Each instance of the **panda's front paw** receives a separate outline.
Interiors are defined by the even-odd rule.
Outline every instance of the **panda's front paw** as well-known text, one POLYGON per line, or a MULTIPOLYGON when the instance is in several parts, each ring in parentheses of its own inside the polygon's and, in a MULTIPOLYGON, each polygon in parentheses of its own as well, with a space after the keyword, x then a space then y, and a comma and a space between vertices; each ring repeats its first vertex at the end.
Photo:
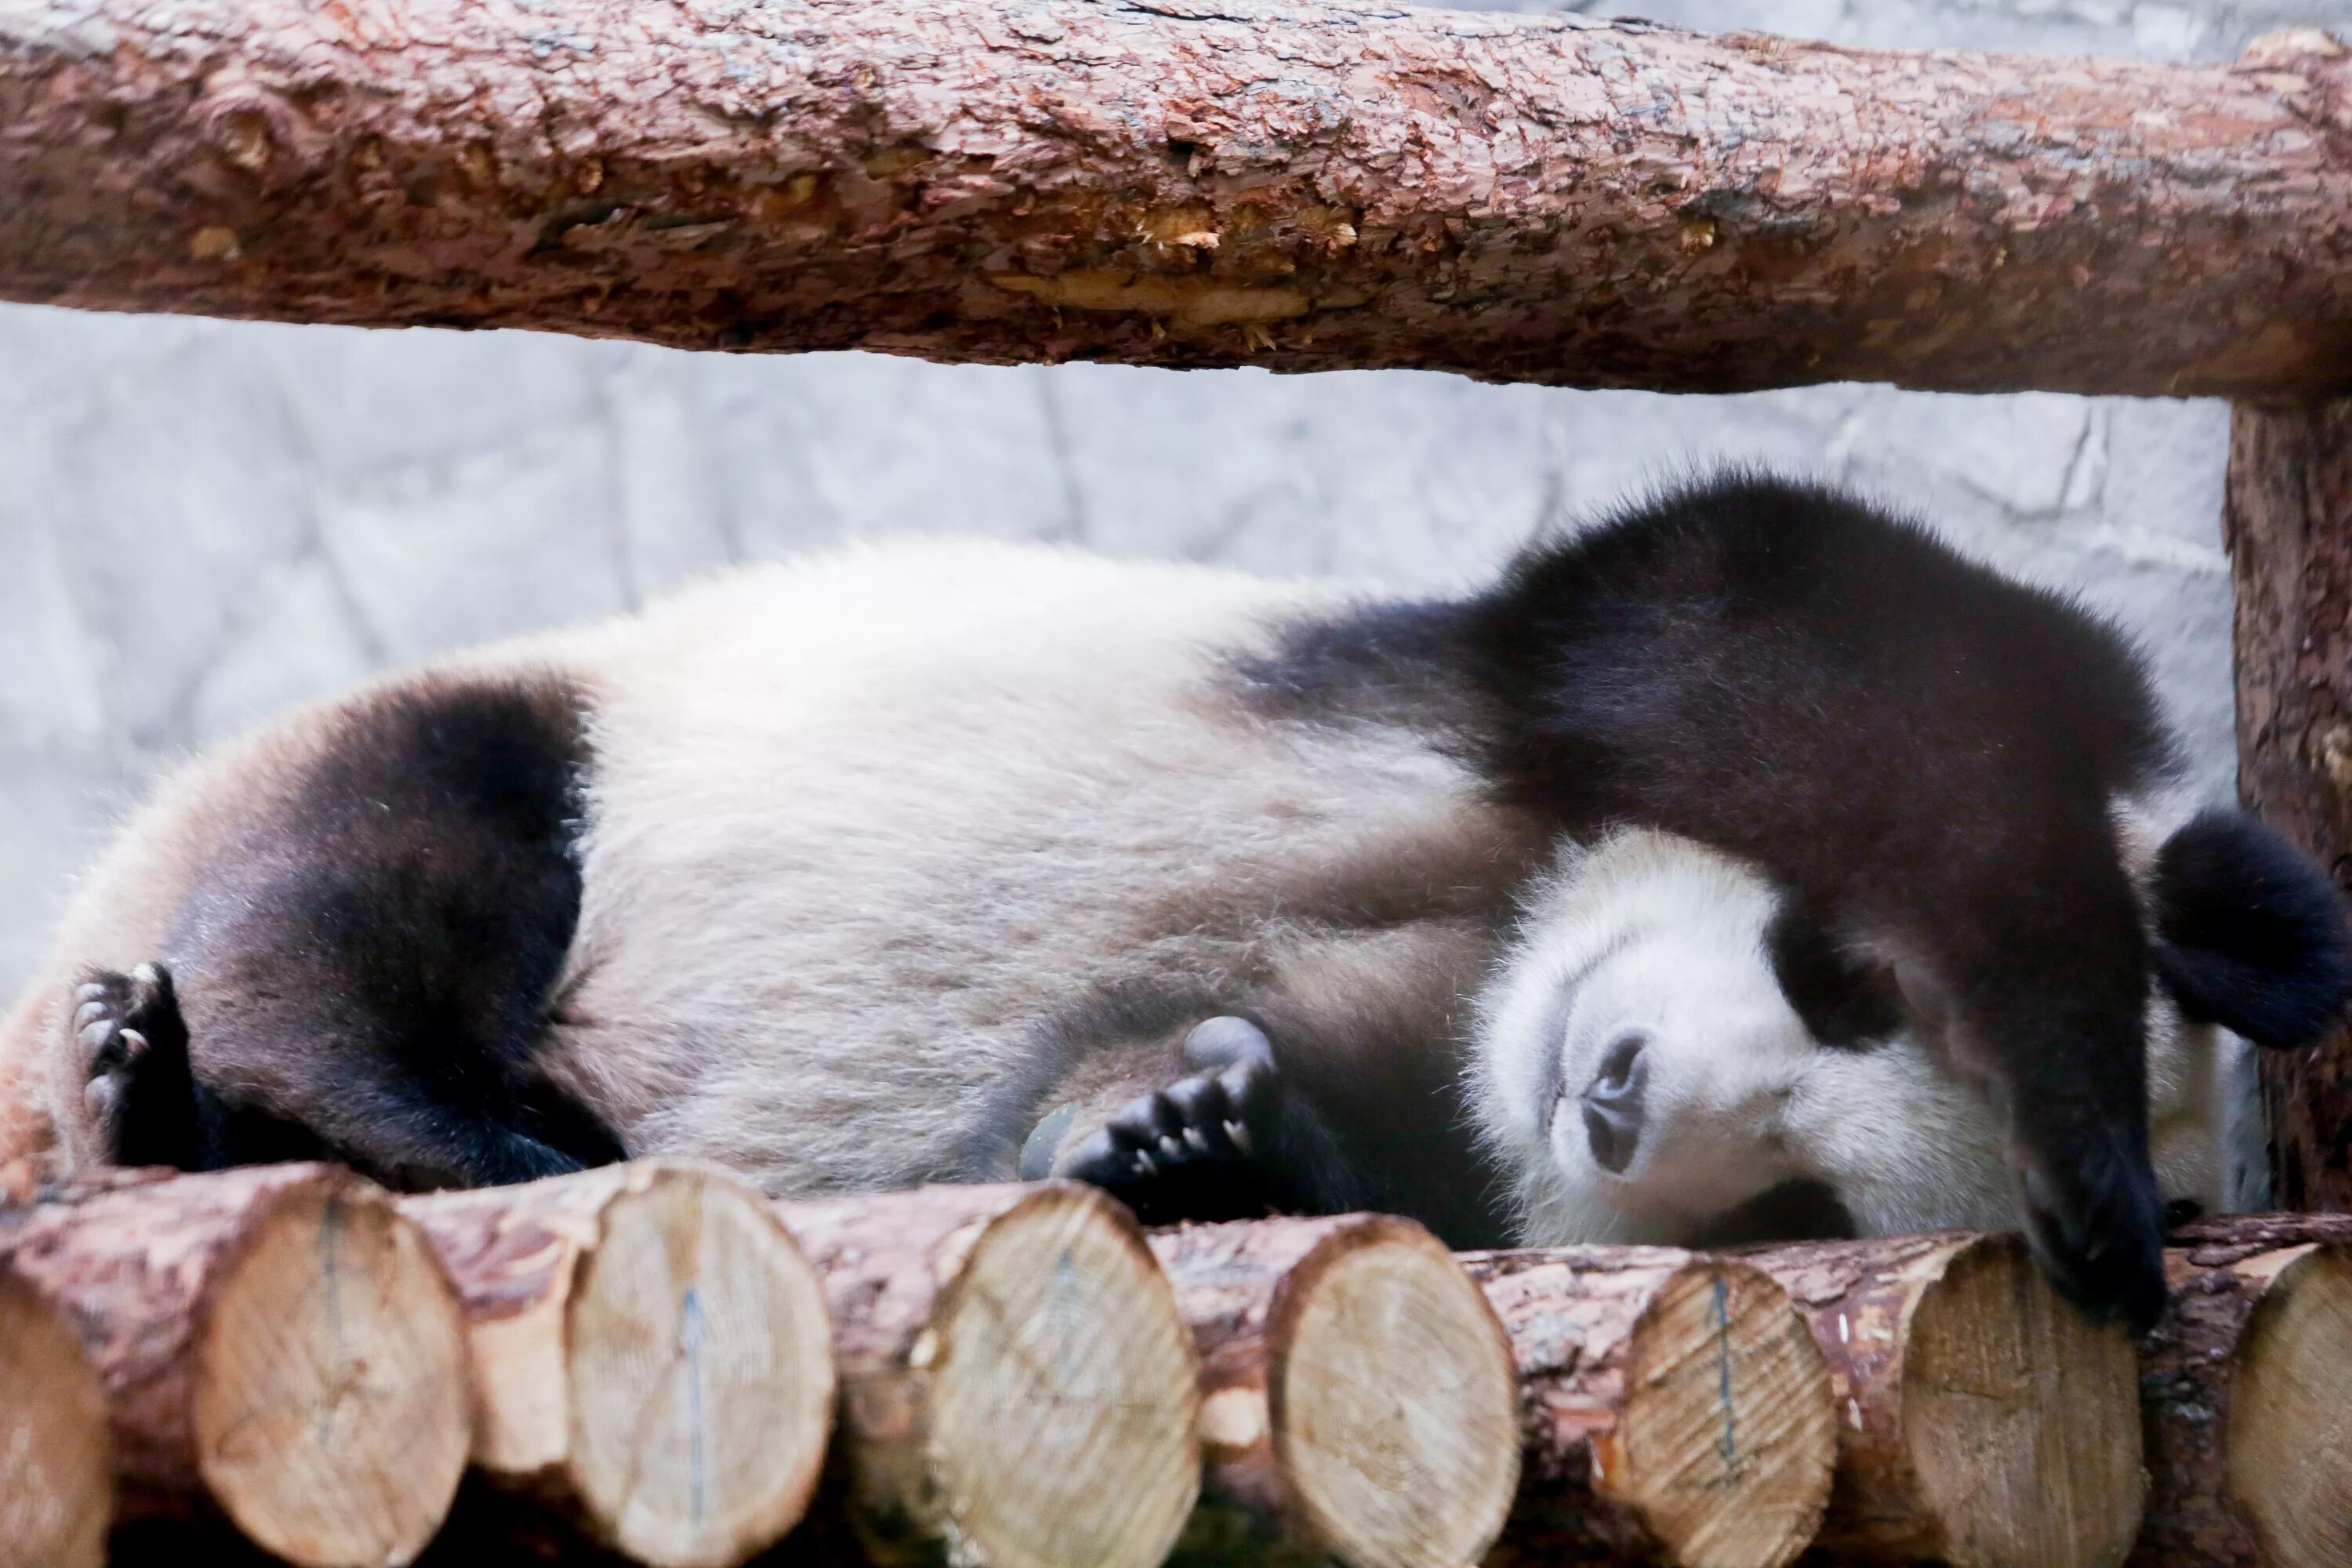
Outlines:
POLYGON ((2022 1173, 2023 1205, 2027 1236, 2041 1264, 2060 1292, 2094 1315, 2121 1320, 2137 1335, 2153 1328, 2169 1296, 2162 1262, 2166 1208, 2148 1163, 2106 1139, 2074 1147, 2071 1160, 2028 1163, 2022 1173))
POLYGON ((1266 1190, 1256 1162, 1271 1137, 1281 1087, 1270 1044, 1258 1027, 1239 1017, 1218 1017, 1198 1026, 1184 1045, 1184 1065, 1202 1069, 1167 1088, 1136 1099, 1073 1151, 1062 1173, 1102 1188, 1125 1202, 1146 1225, 1249 1217, 1267 1212, 1266 1190))
POLYGON ((91 971, 72 994, 71 1029, 84 1070, 84 1100, 109 1161, 121 1165, 163 1165, 192 1169, 197 1138, 197 1110, 185 1028, 171 976, 162 965, 147 963, 129 972, 91 971))

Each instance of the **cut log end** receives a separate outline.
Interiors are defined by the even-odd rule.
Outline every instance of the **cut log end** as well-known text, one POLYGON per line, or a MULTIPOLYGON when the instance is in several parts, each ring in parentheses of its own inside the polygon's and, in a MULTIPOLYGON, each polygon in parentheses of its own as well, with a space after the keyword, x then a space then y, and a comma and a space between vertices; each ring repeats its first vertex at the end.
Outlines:
POLYGON ((2283 1268, 2258 1306, 2239 1353, 2240 1372, 2228 1422, 2231 1493, 2257 1530, 2272 1568, 2337 1568, 2352 1560, 2352 1249, 2315 1247, 2283 1268))
POLYGON ((2133 1346, 2122 1329, 2095 1323, 2056 1297, 2014 1237, 1979 1240, 1958 1250, 1916 1302, 1902 1359, 1902 1440, 1924 1510, 1935 1520, 1944 1557, 1958 1568, 2088 1568, 2119 1562, 2138 1529, 2145 1498, 2137 1364, 2133 1346))
POLYGON ((1828 1373, 1806 1327, 1781 1288, 1756 1270, 1735 1263, 1714 1262, 1676 1271, 1662 1284, 1633 1332, 1623 1412, 1615 1432, 1594 1447, 1595 1489, 1636 1513, 1663 1549, 1663 1560, 1691 1568, 1778 1568, 1796 1558, 1816 1531, 1831 1488, 1836 1440, 1828 1373))
POLYGON ((1477 1562, 1501 1529, 1518 1483, 1517 1393, 1509 1344, 1486 1299, 1448 1252, 1417 1225, 1376 1219, 1333 1232, 1286 1276, 1267 1329, 1267 1411, 1273 1448, 1304 1531, 1332 1556, 1364 1568, 1477 1562))
POLYGON ((1188 1331, 1160 1268, 1125 1213, 1093 1190, 1058 1184, 1026 1194, 982 1227, 911 1358, 933 1372, 931 1442, 952 1560, 1013 1568, 1152 1568, 1167 1554, 1196 1498, 1198 1373, 1188 1331))
POLYGON ((469 1441, 463 1331, 454 1295, 421 1235, 383 1196, 332 1176, 286 1186, 247 1228, 246 1243, 215 1287, 194 1356, 190 1404, 199 1466, 210 1493, 247 1538, 279 1556, 317 1568, 379 1568, 408 1563, 425 1547, 446 1512, 465 1465, 469 1441))
POLYGON ((665 1568, 702 1568, 737 1563, 781 1536, 805 1513, 822 1468, 835 1386, 823 1286, 763 1198, 744 1184, 698 1172, 643 1167, 601 1211, 598 1242, 579 1266, 566 1313, 572 1479, 595 1531, 634 1560, 665 1568))
POLYGON ((96 1373, 84 1361, 79 1339, 59 1311, 22 1279, 0 1267, 0 1568, 100 1568, 112 1507, 105 1394, 96 1373))

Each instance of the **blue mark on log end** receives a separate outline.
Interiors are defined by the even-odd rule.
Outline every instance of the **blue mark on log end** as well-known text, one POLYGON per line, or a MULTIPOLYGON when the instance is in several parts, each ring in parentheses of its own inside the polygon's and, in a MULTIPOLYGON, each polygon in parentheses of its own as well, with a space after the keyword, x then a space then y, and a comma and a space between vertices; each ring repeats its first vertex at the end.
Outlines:
POLYGON ((1731 1383, 1731 1358, 1728 1339, 1727 1286, 1720 1275, 1712 1277, 1712 1301, 1717 1331, 1718 1358, 1718 1401, 1722 1415, 1722 1431, 1717 1448, 1727 1471, 1738 1468, 1736 1421, 1731 1383))
MULTIPOLYGON (((340 1248, 344 1222, 340 1195, 329 1194, 321 1215, 318 1235, 323 1300, 327 1329, 326 1355, 339 1390, 346 1382, 348 1359, 340 1289, 340 1248)), ((331 1446, 333 1438, 333 1417, 337 1400, 320 1400, 314 1421, 314 1438, 322 1447, 331 1446)))
POLYGON ((707 1467, 703 1355, 708 1329, 699 1286, 688 1285, 683 1299, 680 1342, 687 1362, 689 1409, 689 1508, 694 1525, 698 1528, 705 1519, 707 1467))

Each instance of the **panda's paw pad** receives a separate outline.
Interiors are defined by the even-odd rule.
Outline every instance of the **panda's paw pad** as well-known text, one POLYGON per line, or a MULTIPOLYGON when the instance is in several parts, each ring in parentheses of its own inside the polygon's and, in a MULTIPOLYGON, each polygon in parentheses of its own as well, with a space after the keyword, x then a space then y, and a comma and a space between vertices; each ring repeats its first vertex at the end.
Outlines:
MULTIPOLYGON (((1132 1101, 1074 1150, 1063 1173, 1121 1196, 1147 1223, 1228 1217, 1261 1210, 1252 1170, 1279 1086, 1270 1050, 1246 1051, 1132 1101)), ((1188 1053, 1188 1065, 1201 1059, 1188 1053)))
POLYGON ((128 972, 93 971, 72 991, 69 1025, 85 1076, 84 1102, 103 1141, 118 1162, 137 1163, 136 1152, 123 1147, 134 1100, 154 1100, 156 1089, 184 1083, 188 1074, 186 1033, 168 971, 150 963, 128 972))

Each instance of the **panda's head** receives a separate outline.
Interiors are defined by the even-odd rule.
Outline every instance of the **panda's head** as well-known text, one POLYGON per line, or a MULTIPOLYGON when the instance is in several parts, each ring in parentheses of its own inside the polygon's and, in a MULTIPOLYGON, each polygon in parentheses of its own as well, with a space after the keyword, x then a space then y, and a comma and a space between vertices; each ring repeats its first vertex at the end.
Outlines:
MULTIPOLYGON (((1568 852, 1532 894, 1517 937, 1481 997, 1470 1096, 1484 1140, 1512 1183, 1524 1242, 1650 1241, 1692 1244, 2014 1224, 2011 1180, 1995 1119, 1978 1090, 1954 1069, 1933 1016, 1885 969, 1848 962, 1783 892, 1746 864, 1671 834, 1628 829, 1568 852)), ((2161 944, 2147 1010, 2152 1152, 2167 1199, 2216 1208, 2223 1196, 2226 1042, 2211 1026, 2229 1010, 2182 1006, 2161 944)))

